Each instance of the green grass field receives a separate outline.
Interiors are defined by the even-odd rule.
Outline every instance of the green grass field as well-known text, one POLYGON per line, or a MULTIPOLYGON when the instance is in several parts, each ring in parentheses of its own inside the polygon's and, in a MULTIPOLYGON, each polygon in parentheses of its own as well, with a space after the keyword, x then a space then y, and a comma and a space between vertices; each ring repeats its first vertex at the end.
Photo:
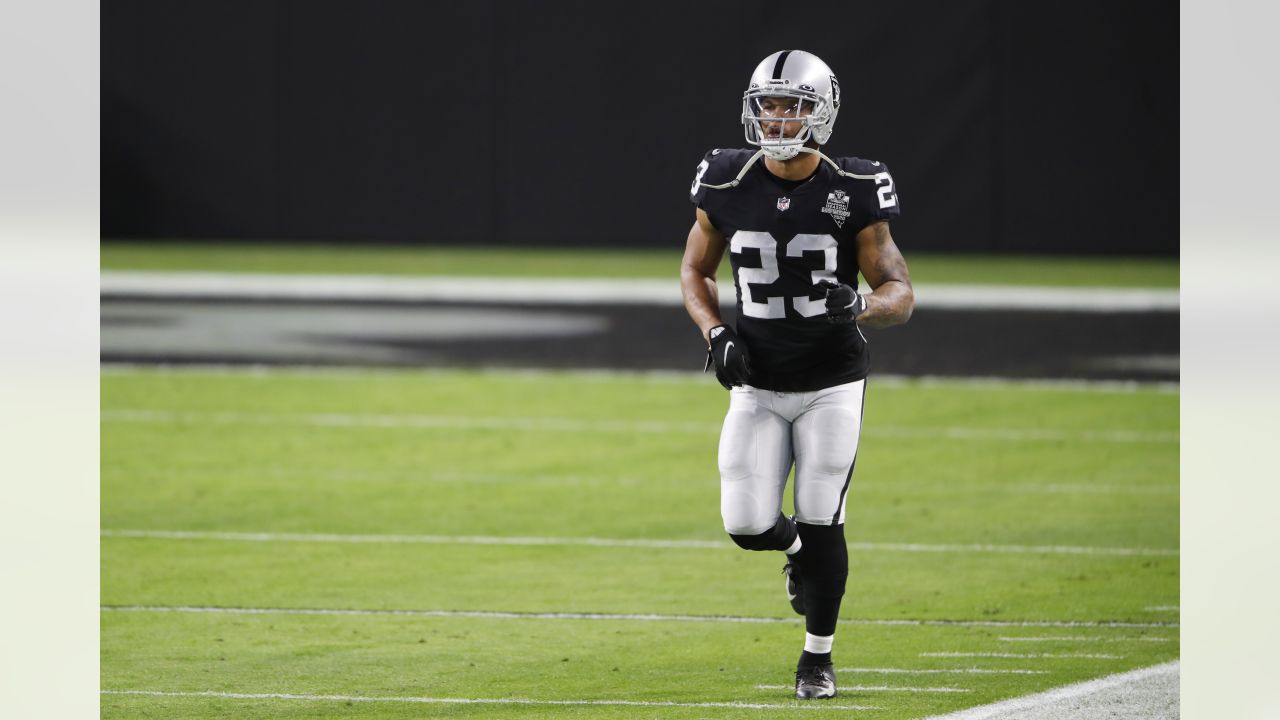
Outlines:
POLYGON ((123 718, 482 717, 707 718, 850 717, 919 718, 1178 658, 1178 395, 1162 391, 961 383, 872 382, 866 400, 866 426, 848 506, 851 575, 834 650, 842 694, 824 706, 791 701, 789 684, 804 632, 783 595, 780 554, 743 552, 727 543, 720 528, 715 442, 727 395, 707 377, 491 372, 236 372, 109 369, 102 376, 101 477, 102 715, 123 718))
MULTIPOLYGON (((136 270, 423 275, 676 278, 683 248, 679 238, 669 251, 601 249, 534 249, 389 246, 365 246, 353 244, 201 243, 174 241, 135 242, 107 241, 101 245, 101 268, 115 270, 136 270)), ((1179 287, 1179 267, 1177 259, 944 255, 912 252, 908 243, 901 243, 915 283, 969 283, 976 284, 1132 287, 1179 287)), ((720 275, 729 278, 727 258, 720 275)))

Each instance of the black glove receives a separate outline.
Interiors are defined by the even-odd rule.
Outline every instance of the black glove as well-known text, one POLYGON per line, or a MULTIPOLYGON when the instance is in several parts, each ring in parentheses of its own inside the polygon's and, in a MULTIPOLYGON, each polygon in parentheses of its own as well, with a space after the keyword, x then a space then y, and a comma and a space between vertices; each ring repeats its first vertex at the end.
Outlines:
POLYGON ((750 371, 746 347, 731 328, 725 325, 717 325, 709 331, 710 341, 707 361, 704 372, 714 363, 716 378, 726 389, 743 384, 749 379, 750 371))
POLYGON ((866 311, 868 306, 866 298, 854 290, 851 286, 826 280, 817 283, 817 287, 824 289, 826 293, 825 303, 826 309, 826 317, 830 322, 844 324, 854 323, 857 317, 866 311))

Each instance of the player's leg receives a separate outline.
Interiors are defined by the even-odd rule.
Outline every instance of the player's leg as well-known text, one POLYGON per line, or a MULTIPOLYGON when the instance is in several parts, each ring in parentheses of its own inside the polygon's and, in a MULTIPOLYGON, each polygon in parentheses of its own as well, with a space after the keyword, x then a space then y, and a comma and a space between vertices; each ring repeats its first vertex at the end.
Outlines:
POLYGON ((844 533, 845 502, 854 467, 862 421, 865 380, 815 392, 804 410, 794 421, 792 431, 796 465, 795 502, 798 533, 805 549, 795 558, 801 576, 806 610, 806 642, 798 667, 797 695, 805 684, 806 697, 828 697, 835 692, 834 675, 823 676, 831 667, 831 651, 839 612, 848 573, 848 556, 844 533))
POLYGON ((724 527, 736 544, 745 549, 793 551, 800 546, 794 522, 781 514, 782 499, 792 460, 790 424, 770 408, 770 393, 749 387, 735 387, 730 394, 730 406, 725 418, 720 439, 718 462, 721 476, 721 510, 724 527))

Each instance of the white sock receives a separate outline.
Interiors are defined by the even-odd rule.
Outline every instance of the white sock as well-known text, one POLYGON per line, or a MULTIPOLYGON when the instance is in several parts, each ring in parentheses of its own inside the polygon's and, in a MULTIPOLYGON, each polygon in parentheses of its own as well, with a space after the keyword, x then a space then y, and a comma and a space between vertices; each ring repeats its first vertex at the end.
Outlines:
POLYGON ((788 555, 793 555, 801 550, 802 543, 800 538, 798 534, 796 538, 793 542, 789 548, 784 551, 788 555))
POLYGON ((828 636, 818 636, 806 633, 805 640, 804 651, 815 654, 823 654, 830 653, 833 645, 834 635, 828 636))

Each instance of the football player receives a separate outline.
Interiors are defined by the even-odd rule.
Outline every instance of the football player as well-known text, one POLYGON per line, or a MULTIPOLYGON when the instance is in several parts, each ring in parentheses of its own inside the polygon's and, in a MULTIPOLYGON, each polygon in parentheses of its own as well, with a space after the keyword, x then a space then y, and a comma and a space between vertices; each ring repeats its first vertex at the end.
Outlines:
POLYGON ((820 151, 830 138, 842 101, 838 79, 823 61, 806 51, 792 50, 771 54, 755 69, 743 98, 741 119, 750 149, 715 149, 699 163, 690 193, 697 211, 682 262, 681 281, 686 309, 708 343, 708 365, 730 394, 718 452, 723 524, 733 541, 745 550, 786 552, 785 583, 792 609, 805 617, 806 636, 796 669, 796 698, 831 698, 837 693, 831 651, 849 566, 844 531, 846 496, 855 465, 869 364, 868 343, 860 327, 880 328, 907 322, 915 299, 907 267, 890 233, 889 221, 900 214, 894 179, 884 163, 853 157, 831 158, 820 151), (720 315, 715 271, 728 250, 737 293, 737 327, 726 326, 720 315), (794 463, 794 517, 782 515, 783 491, 794 463), (859 271, 871 292, 859 294, 859 271))

